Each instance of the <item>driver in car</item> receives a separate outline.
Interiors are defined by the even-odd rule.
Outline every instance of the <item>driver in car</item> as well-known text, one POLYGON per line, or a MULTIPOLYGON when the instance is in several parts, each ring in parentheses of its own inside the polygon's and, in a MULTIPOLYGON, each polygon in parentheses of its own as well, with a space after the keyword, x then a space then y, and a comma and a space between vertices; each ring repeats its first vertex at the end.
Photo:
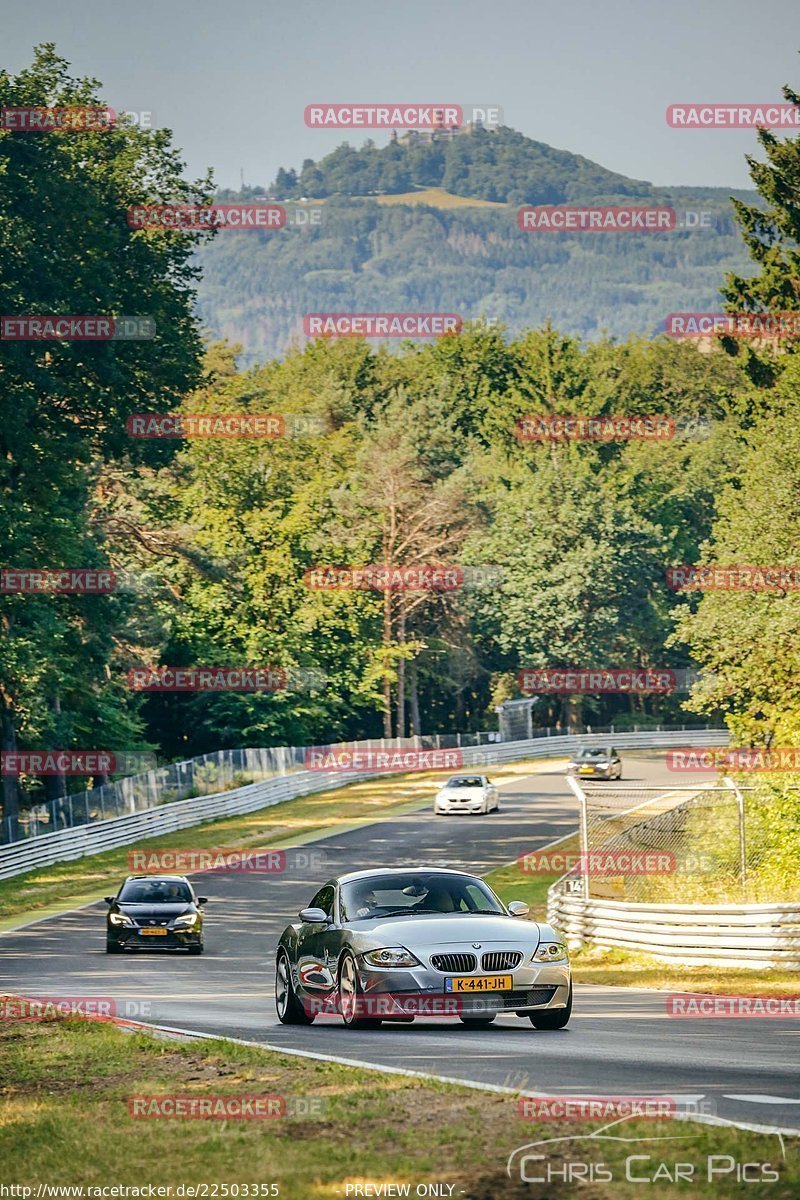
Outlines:
POLYGON ((364 918, 374 914, 381 907, 375 895, 374 891, 370 890, 361 897, 361 903, 356 911, 357 918, 364 918))

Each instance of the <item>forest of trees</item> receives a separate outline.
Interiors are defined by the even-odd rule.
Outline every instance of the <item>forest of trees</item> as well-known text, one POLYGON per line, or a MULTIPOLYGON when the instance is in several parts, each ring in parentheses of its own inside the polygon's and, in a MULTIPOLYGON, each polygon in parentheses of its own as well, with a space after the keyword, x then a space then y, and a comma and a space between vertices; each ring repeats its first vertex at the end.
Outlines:
MULTIPOLYGON (((359 151, 344 144, 316 164, 308 159, 299 174, 282 169, 269 191, 280 200, 306 197, 303 222, 275 232, 221 237, 200 248, 199 314, 206 328, 241 345, 252 359, 280 356, 303 340, 302 316, 308 311, 436 310, 443 307, 467 318, 500 322, 514 335, 550 320, 557 329, 583 338, 653 336, 669 311, 719 309, 719 287, 726 272, 745 270, 747 260, 728 193, 721 189, 659 188, 618 175, 582 158, 505 129, 467 133, 444 142, 398 141, 379 149, 369 142, 359 151), (532 233, 517 228, 518 204, 564 203, 653 204, 675 208, 680 223, 688 212, 703 215, 703 225, 637 234, 532 233), (422 190, 438 186, 457 196, 509 204, 505 207, 451 208, 429 204, 381 204, 373 197, 422 190)), ((248 186, 238 192, 220 191, 219 201, 248 200, 265 193, 264 187, 248 186)), ((753 203, 757 193, 738 192, 739 198, 753 203)))
MULTIPOLYGON (((678 593, 666 586, 669 565, 739 561, 800 564, 800 361, 791 348, 722 346, 710 354, 662 339, 602 337, 587 343, 548 323, 516 334, 477 322, 455 336, 390 352, 355 340, 319 341, 247 370, 237 369, 236 346, 206 344, 193 303, 198 278, 193 234, 129 230, 123 214, 130 204, 211 195, 209 180, 186 183, 167 134, 125 129, 26 140, 0 131, 0 312, 145 313, 156 321, 156 339, 129 343, 9 342, 1 347, 0 564, 12 568, 111 567, 135 582, 112 596, 0 595, 0 716, 3 748, 154 748, 167 760, 228 747, 322 742, 375 735, 488 728, 496 702, 519 694, 515 677, 522 666, 693 666, 709 673, 685 707, 698 714, 724 716, 739 737, 758 744, 800 739, 800 593, 678 593), (126 684, 132 666, 265 666, 307 672, 305 684, 279 692, 140 696, 126 684), (446 592, 325 591, 308 587, 306 573, 318 565, 431 564, 491 567, 486 585, 446 592), (536 413, 666 415, 676 421, 676 437, 665 441, 521 443, 515 423, 536 413), (167 412, 283 414, 290 435, 275 438, 135 439, 125 432, 128 416, 167 412)), ((731 309, 798 310, 800 210, 786 198, 800 187, 800 139, 782 141, 763 133, 763 162, 751 164, 760 200, 735 203, 749 267, 719 279, 731 309)), ((93 102, 94 84, 73 78, 50 46, 18 78, 0 75, 0 104, 93 102)), ((569 712, 595 722, 686 719, 681 697, 571 699, 569 712)), ((4 776, 4 815, 13 814, 35 781, 4 776)), ((542 726, 565 718, 566 700, 538 703, 535 718, 542 726)), ((441 308, 452 311, 447 279, 439 278, 441 308)), ((382 308, 396 308, 388 272, 382 308)))
POLYGON ((331 200, 321 207, 319 224, 284 228, 274 233, 223 234, 198 249, 196 261, 202 272, 198 287, 198 311, 205 327, 218 336, 243 345, 248 362, 278 356, 303 343, 303 315, 309 312, 456 311, 463 319, 499 322, 514 336, 550 321, 560 331, 585 339, 624 338, 631 333, 653 336, 671 311, 716 311, 721 308, 720 285, 726 272, 749 269, 730 203, 717 198, 692 201, 687 208, 709 213, 709 227, 652 233, 530 233, 517 228, 515 209, 447 209, 426 205, 381 206, 374 200, 331 200))

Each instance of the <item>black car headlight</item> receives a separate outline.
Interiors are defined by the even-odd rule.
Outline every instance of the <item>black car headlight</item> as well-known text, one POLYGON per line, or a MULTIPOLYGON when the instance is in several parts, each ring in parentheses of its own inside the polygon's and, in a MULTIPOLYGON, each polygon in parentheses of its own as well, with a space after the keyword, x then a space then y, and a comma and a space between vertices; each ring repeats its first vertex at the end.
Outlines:
POLYGON ((531 961, 534 962, 552 962, 567 959, 568 955, 567 947, 564 943, 555 941, 550 941, 541 943, 533 955, 531 961))
POLYGON ((110 924, 117 926, 129 927, 133 927, 134 924, 131 918, 124 914, 112 912, 109 912, 108 917, 110 924))
POLYGON ((377 967, 388 967, 407 968, 421 965, 420 961, 408 950, 401 946, 397 946, 369 951, 363 954, 363 960, 368 966, 377 967))
POLYGON ((197 913, 191 913, 176 917, 173 923, 173 928, 185 928, 194 925, 197 920, 197 913))

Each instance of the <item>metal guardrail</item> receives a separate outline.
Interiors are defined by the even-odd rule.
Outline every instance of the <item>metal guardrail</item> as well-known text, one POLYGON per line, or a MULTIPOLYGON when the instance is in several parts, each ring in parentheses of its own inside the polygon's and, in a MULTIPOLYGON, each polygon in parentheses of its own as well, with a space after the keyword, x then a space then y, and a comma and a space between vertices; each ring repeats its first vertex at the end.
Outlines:
POLYGON ((652 905, 615 901, 588 900, 562 892, 554 884, 548 892, 548 921, 565 935, 570 946, 575 949, 587 942, 602 948, 622 948, 646 953, 658 959, 693 965, 767 967, 800 970, 800 904, 683 905, 677 904, 652 905))
MULTIPOLYGON (((631 787, 587 788, 573 778, 568 781, 579 803, 579 840, 583 859, 548 888, 547 921, 562 932, 572 949, 589 943, 600 948, 621 948, 645 953, 657 959, 690 965, 766 967, 800 970, 800 904, 785 902, 746 903, 748 844, 745 831, 745 791, 726 776, 721 787, 708 784, 674 788, 631 787), (613 896, 612 886, 617 882, 613 859, 616 852, 656 851, 671 854, 698 851, 697 832, 690 824, 691 815, 698 813, 711 818, 705 829, 711 843, 737 862, 741 902, 684 902, 690 894, 664 902, 623 879, 618 889, 624 894, 613 896), (595 853, 599 864, 592 876, 588 859, 595 853), (605 856, 611 860, 607 868, 602 865, 605 856)), ((632 884, 641 884, 641 878, 633 877, 632 884)))
MULTIPOLYGON (((222 793, 173 801, 144 811, 53 832, 0 848, 0 879, 10 878, 34 869, 76 859, 209 822, 275 805, 296 797, 340 787, 369 778, 378 778, 388 772, 296 770, 289 774, 222 793)), ((555 757, 571 753, 580 745, 604 745, 610 740, 607 732, 587 735, 547 736, 522 741, 457 748, 446 748, 446 752, 459 757, 443 763, 443 771, 467 766, 492 765, 527 759, 555 757)), ((652 731, 629 734, 614 734, 614 744, 620 748, 643 749, 728 744, 728 731, 696 729, 652 731)), ((418 749, 427 739, 410 738, 385 744, 387 749, 418 749)), ((331 749, 348 749, 347 744, 331 749)))

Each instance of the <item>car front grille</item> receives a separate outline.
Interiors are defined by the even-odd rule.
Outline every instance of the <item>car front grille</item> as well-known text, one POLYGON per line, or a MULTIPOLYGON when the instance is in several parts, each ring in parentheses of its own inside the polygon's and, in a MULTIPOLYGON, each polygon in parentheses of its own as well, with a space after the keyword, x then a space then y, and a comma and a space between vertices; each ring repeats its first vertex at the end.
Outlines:
POLYGON ((488 972, 495 972, 513 970, 518 967, 524 955, 518 951, 497 951, 484 953, 481 962, 482 970, 488 972))
POLYGON ((167 927, 169 924, 169 919, 156 919, 147 918, 145 919, 133 920, 137 928, 167 927))
POLYGON ((467 973, 474 972, 477 967, 477 959, 474 954, 464 953, 440 953, 431 956, 431 964, 437 971, 455 973, 467 973))

